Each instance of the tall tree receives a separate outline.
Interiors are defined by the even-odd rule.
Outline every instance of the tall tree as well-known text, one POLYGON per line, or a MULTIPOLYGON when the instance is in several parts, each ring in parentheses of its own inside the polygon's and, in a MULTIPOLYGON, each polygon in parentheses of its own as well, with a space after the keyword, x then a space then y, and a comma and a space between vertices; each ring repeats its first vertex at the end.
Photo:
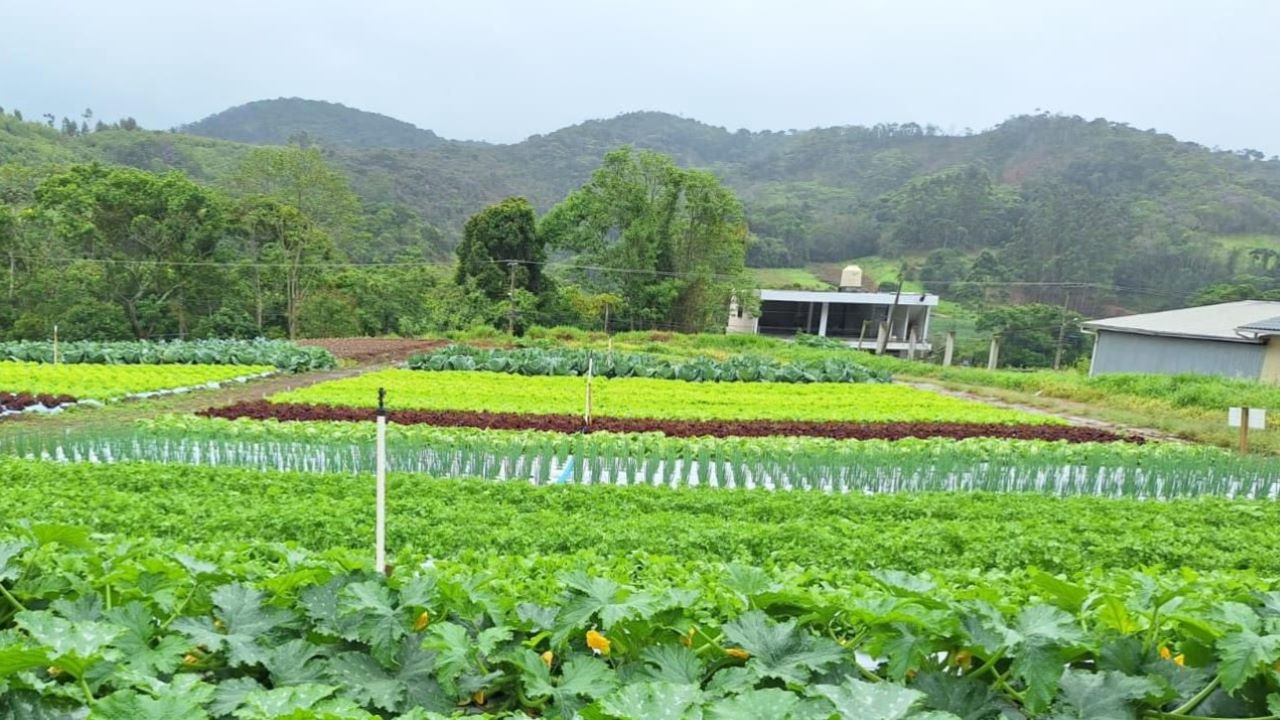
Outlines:
POLYGON ((461 286, 474 286, 492 300, 504 303, 509 330, 516 330, 516 313, 524 316, 522 326, 527 323, 527 317, 536 307, 546 288, 543 267, 546 258, 545 243, 537 228, 535 212, 531 204, 524 198, 508 198, 470 217, 465 226, 463 238, 456 250, 458 262, 454 281, 461 286))
POLYGON ((543 265, 546 258, 545 244, 537 230, 534 208, 525 198, 512 197, 490 206, 471 217, 465 225, 462 240, 456 249, 458 261, 455 280, 460 286, 472 280, 490 299, 501 300, 508 298, 512 287, 536 294, 542 291, 543 265))
POLYGON ((216 192, 174 172, 158 175, 132 169, 93 164, 76 166, 43 182, 35 191, 36 207, 47 215, 59 236, 68 241, 68 247, 75 255, 103 263, 110 271, 111 282, 106 285, 112 299, 122 308, 135 338, 150 337, 165 317, 165 308, 172 308, 180 336, 187 330, 185 291, 211 269, 200 265, 213 254, 226 229, 223 204, 216 192))
POLYGON ((540 227, 552 246, 579 252, 585 267, 577 273, 581 281, 597 290, 616 293, 625 301, 618 314, 633 327, 666 327, 694 331, 722 326, 731 294, 748 286, 743 267, 747 235, 742 206, 736 197, 709 173, 679 168, 667 155, 624 147, 608 153, 591 179, 548 213, 540 227))
POLYGON ((244 195, 260 195, 270 197, 295 209, 321 230, 329 234, 340 249, 351 239, 353 226, 360 213, 359 203, 345 176, 328 163, 319 148, 290 146, 282 148, 264 147, 249 150, 230 182, 237 192, 244 195))
MULTIPOLYGON (((298 337, 303 303, 319 281, 319 263, 335 259, 343 245, 352 244, 360 206, 345 177, 328 163, 319 148, 290 146, 283 148, 255 148, 246 155, 231 181, 235 189, 246 196, 245 223, 255 253, 266 253, 278 258, 282 265, 287 327, 290 339, 298 337)), ((263 299, 261 266, 255 266, 253 273, 257 321, 261 324, 263 299)))
POLYGON ((248 243, 254 262, 250 270, 254 299, 256 325, 262 330, 266 293, 263 283, 264 274, 270 276, 281 275, 285 305, 286 328, 290 339, 298 338, 304 302, 323 277, 323 263, 333 258, 333 246, 330 236, 313 223, 294 206, 266 196, 255 196, 246 199, 241 206, 242 223, 248 237, 248 243), (281 273, 265 273, 263 269, 281 267, 281 273))

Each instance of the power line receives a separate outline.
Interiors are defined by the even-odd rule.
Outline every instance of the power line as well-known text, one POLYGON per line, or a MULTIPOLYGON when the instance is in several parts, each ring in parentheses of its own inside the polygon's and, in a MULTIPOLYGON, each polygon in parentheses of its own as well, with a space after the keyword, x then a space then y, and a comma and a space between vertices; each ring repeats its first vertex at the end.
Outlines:
MULTIPOLYGON (((297 267, 313 269, 402 268, 444 267, 444 263, 429 260, 368 262, 334 261, 299 263, 255 261, 171 260, 139 260, 118 258, 62 257, 58 258, 21 255, 14 255, 19 260, 57 265, 70 265, 78 263, 123 266, 200 267, 232 269, 252 269, 297 267)), ((1013 281, 949 279, 930 279, 929 283, 986 287, 1009 287, 1080 288, 1137 293, 1183 299, 1191 297, 1195 293, 1182 293, 1143 287, 1072 281, 1013 281)), ((742 276, 717 273, 686 272, 602 266, 562 261, 538 261, 511 259, 491 259, 488 263, 508 266, 512 263, 542 267, 673 278, 707 277, 726 281, 739 280, 742 276)))

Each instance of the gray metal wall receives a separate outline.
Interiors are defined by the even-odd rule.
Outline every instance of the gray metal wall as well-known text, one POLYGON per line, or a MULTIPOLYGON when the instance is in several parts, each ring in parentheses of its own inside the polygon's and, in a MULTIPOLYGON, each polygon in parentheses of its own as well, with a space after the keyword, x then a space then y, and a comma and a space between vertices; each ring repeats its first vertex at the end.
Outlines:
POLYGON ((1191 373, 1255 379, 1259 378, 1265 353, 1265 345, 1245 343, 1141 335, 1098 330, 1091 368, 1091 375, 1121 372, 1134 372, 1168 374, 1191 373))

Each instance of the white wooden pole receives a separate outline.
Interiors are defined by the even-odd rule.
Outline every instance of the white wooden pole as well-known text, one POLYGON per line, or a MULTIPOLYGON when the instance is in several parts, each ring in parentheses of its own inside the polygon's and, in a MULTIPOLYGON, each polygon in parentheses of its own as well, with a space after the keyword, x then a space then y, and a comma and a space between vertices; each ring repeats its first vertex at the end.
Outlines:
POLYGON ((584 424, 589 427, 591 423, 592 415, 592 385, 594 361, 593 357, 589 357, 586 378, 586 389, 584 415, 584 424))
POLYGON ((376 420, 376 508, 375 531, 375 565, 377 572, 386 573, 385 533, 386 515, 385 507, 386 501, 386 429, 385 388, 379 388, 378 393, 379 401, 376 420))
POLYGON ((55 323, 53 327, 53 364, 58 366, 59 362, 58 333, 58 327, 55 323))

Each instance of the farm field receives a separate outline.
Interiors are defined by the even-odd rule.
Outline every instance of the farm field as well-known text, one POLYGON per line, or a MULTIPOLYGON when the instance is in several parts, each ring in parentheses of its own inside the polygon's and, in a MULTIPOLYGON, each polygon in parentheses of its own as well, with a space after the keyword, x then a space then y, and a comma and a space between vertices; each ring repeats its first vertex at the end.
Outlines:
MULTIPOLYGON (((586 352, 564 345, 517 350, 424 346, 407 368, 384 368, 411 345, 328 342, 352 377, 321 382, 301 360, 294 389, 250 402, 220 403, 213 388, 201 412, 165 413, 163 401, 113 422, 52 424, 26 417, 0 438, 0 718, 577 718, 603 720, 678 718, 958 720, 1267 718, 1280 699, 1275 683, 1274 598, 1280 596, 1280 462, 1200 445, 1157 441, 891 382, 902 364, 800 344, 779 348, 750 339, 677 338, 668 343, 638 334, 592 349, 592 424, 584 433, 586 352), (379 387, 387 389, 387 538, 392 570, 386 577, 372 566, 374 414, 379 387)), ((76 365, 30 365, 45 372, 279 371, 299 356, 283 345, 262 365, 127 365, 102 352, 76 365)), ((165 355, 172 363, 193 362, 194 346, 165 355)), ((159 351, 143 344, 129 349, 139 361, 159 351)), ((318 349, 317 367, 331 367, 332 353, 318 349)), ((1157 392, 1143 379, 1132 392, 1157 392)))
MULTIPOLYGON (((693 420, 603 417, 594 417, 588 429, 582 416, 447 410, 439 411, 396 410, 388 412, 389 421, 399 425, 427 425, 441 427, 470 427, 495 430, 543 430, 565 433, 595 432, 628 433, 656 432, 671 437, 821 437, 844 440, 893 440, 922 437, 942 437, 956 439, 978 437, 1079 442, 1142 441, 1142 437, 1099 428, 1054 424, 1022 424, 955 422, 863 422, 752 420, 693 420)), ((213 408, 202 414, 208 417, 289 421, 370 421, 374 416, 374 409, 336 406, 280 403, 254 401, 213 408)))
MULTIPOLYGON (((658 433, 597 433, 578 435, 550 432, 393 425, 388 433, 387 467, 394 471, 555 484, 638 485, 699 488, 795 490, 866 494, 936 491, 989 491, 1152 499, 1208 495, 1270 499, 1280 494, 1280 469, 1267 459, 1239 457, 1219 450, 1185 445, 1046 441, 980 437, 850 441, 821 438, 671 438, 658 433)), ((0 448, 19 456, 110 463, 136 461, 365 474, 374 472, 373 437, 370 423, 262 422, 247 420, 163 418, 133 429, 11 437, 0 441, 0 448)))
MULTIPOLYGON (((665 419, 776 420, 870 422, 884 421, 1052 424, 1058 421, 1051 417, 1002 409, 898 385, 831 383, 788 384, 752 383, 742 392, 726 392, 724 385, 638 378, 602 378, 593 383, 593 414, 605 417, 636 417, 665 419)), ((579 378, 552 376, 526 377, 479 371, 420 372, 393 368, 273 396, 272 402, 357 407, 376 407, 378 387, 385 388, 392 407, 423 410, 451 410, 580 415, 584 407, 584 382, 579 378)))
MULTIPOLYGON (((1028 371, 951 367, 853 352, 858 362, 874 370, 891 373, 898 382, 926 384, 986 399, 1036 408, 1048 413, 1090 418, 1106 424, 1153 429, 1197 443, 1234 447, 1239 436, 1224 425, 1226 408, 1245 405, 1280 411, 1280 390, 1275 385, 1198 375, 1161 375, 1117 374, 1092 377, 1079 371, 1028 371)), ((579 332, 570 342, 604 352, 609 346, 620 351, 661 353, 678 358, 704 356, 723 358, 742 353, 765 354, 780 362, 813 362, 852 353, 845 349, 824 347, 812 338, 801 338, 794 342, 748 335, 724 336, 637 332, 616 334, 609 340, 579 332)), ((1252 441, 1257 451, 1280 456, 1280 432, 1259 433, 1252 441)), ((553 329, 537 333, 530 345, 542 346, 561 331, 553 329)))
MULTIPOLYGON (((665 487, 547 486, 393 473, 388 483, 389 543, 404 563, 415 564, 425 557, 480 560, 486 555, 505 555, 554 566, 558 554, 576 555, 640 573, 643 563, 627 562, 634 552, 666 556, 677 562, 719 561, 784 568, 801 567, 821 578, 847 578, 869 568, 956 575, 1012 572, 1030 567, 1070 575, 1125 568, 1187 568, 1201 572, 1239 568, 1266 577, 1280 575, 1280 538, 1272 531, 1280 516, 1277 503, 1204 497, 1151 502, 1124 498, 1061 498, 1022 493, 906 493, 879 495, 697 491, 677 492, 665 487)), ((368 547, 373 515, 371 484, 342 473, 286 472, 137 463, 113 465, 48 463, 9 459, 0 462, 8 482, 0 490, 0 515, 7 523, 42 512, 41 523, 92 527, 95 531, 197 544, 204 542, 291 543, 318 551, 368 547)))
POLYGON ((201 386, 261 375, 275 371, 271 365, 160 365, 142 364, 120 365, 72 364, 57 365, 9 361, 0 363, 0 388, 7 392, 50 395, 66 395, 81 400, 112 400, 135 394, 201 386))
POLYGON ((13 681, 3 701, 8 707, 48 708, 51 688, 69 687, 59 705, 104 718, 237 717, 355 718, 528 717, 536 715, 647 719, 673 717, 952 720, 963 717, 1131 718, 1176 703, 1193 704, 1216 717, 1244 717, 1267 702, 1261 654, 1236 663, 1240 648, 1256 646, 1254 628, 1271 618, 1265 581, 1244 582, 1214 574, 1192 580, 1160 581, 1131 571, 1070 581, 1039 574, 954 583, 894 572, 869 572, 833 587, 796 573, 699 563, 649 565, 633 583, 585 573, 507 562, 480 568, 448 561, 386 580, 361 571, 350 553, 256 552, 242 544, 191 548, 165 543, 93 539, 65 528, 37 526, 6 544, 5 567, 22 571, 6 595, 13 626, 3 668, 13 681), (1177 607, 1154 634, 1142 622, 1177 607), (1116 610, 1104 616, 1090 609, 1090 597, 1116 610), (1221 599, 1241 590, 1258 593, 1240 603, 1221 599), (1196 666, 1197 660, 1223 664, 1217 675, 1196 666), (870 656, 883 659, 875 672, 864 664, 870 656), (521 604, 499 602, 519 595, 521 604))

